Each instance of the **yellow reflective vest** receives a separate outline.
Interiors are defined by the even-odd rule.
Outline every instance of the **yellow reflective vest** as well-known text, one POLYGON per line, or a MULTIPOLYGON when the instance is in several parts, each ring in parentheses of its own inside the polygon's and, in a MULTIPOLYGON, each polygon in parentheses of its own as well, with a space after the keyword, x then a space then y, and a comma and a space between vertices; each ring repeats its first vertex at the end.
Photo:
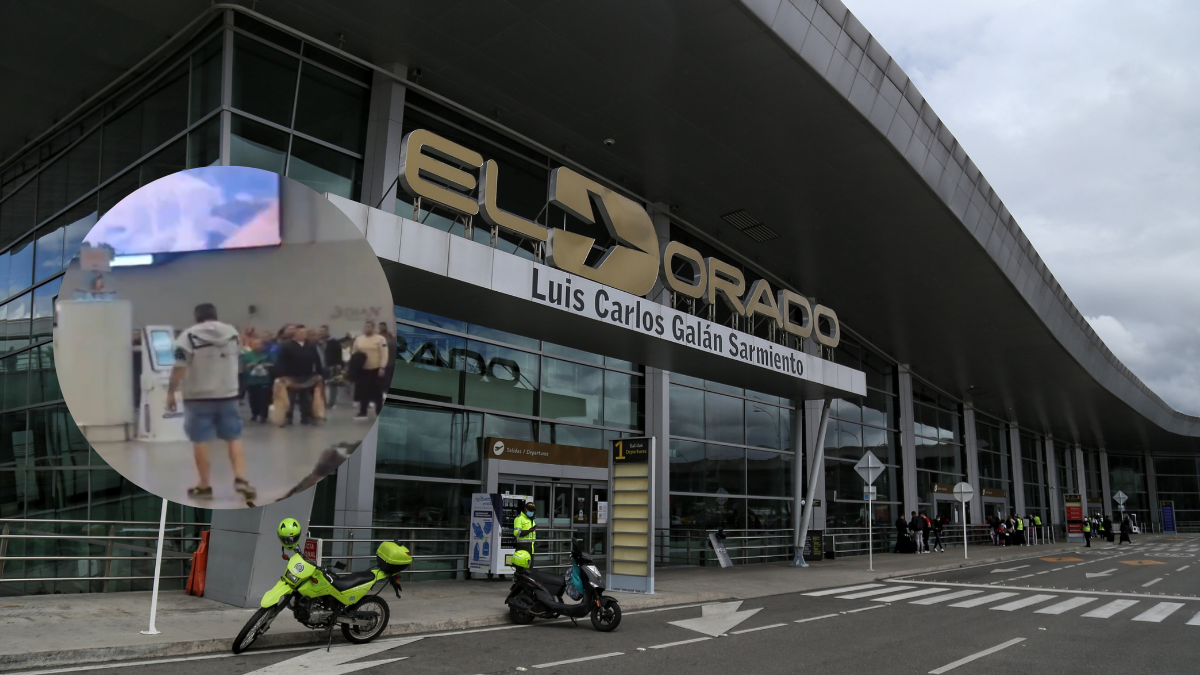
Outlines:
POLYGON ((1035 515, 1033 519, 1034 523, 1034 525, 1040 527, 1042 524, 1042 520, 1041 522, 1040 516, 1035 515))
POLYGON ((1091 527, 1089 522, 1085 521, 1084 524, 1083 530, 1086 534, 1091 532, 1091 527))
POLYGON ((522 513, 514 519, 514 531, 518 530, 522 533, 514 537, 519 541, 527 541, 532 543, 536 538, 536 531, 529 531, 535 526, 535 522, 522 513))

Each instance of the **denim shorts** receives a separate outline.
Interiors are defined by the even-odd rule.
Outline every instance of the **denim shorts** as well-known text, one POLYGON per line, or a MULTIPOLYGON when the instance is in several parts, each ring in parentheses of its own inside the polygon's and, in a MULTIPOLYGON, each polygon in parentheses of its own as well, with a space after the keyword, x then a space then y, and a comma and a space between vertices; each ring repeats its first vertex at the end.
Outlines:
POLYGON ((239 439, 242 431, 242 423, 236 398, 226 400, 190 400, 184 402, 184 429, 190 441, 194 443, 207 442, 215 437, 228 441, 239 439))

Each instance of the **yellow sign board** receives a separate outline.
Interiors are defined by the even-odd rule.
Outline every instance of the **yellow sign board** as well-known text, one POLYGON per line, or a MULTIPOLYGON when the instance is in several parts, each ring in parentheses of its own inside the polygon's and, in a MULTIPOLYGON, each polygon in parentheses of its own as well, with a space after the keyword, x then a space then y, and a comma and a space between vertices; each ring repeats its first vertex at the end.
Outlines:
POLYGON ((1131 560, 1127 561, 1118 561, 1123 564, 1134 565, 1161 565, 1166 564, 1165 562, 1152 560, 1131 560))

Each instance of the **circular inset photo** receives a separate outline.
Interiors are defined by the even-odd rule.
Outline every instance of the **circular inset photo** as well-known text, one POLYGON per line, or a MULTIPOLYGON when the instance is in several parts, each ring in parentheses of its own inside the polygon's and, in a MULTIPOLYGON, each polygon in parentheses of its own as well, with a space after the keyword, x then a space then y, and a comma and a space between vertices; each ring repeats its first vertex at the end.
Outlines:
POLYGON ((170 501, 205 508, 247 508, 287 498, 327 477, 357 448, 379 413, 392 367, 395 339, 388 330, 393 300, 379 261, 361 232, 337 207, 308 187, 272 172, 240 167, 208 167, 175 173, 142 187, 108 211, 91 229, 65 273, 56 307, 54 341, 56 370, 67 407, 89 443, 109 465, 138 485, 170 501))

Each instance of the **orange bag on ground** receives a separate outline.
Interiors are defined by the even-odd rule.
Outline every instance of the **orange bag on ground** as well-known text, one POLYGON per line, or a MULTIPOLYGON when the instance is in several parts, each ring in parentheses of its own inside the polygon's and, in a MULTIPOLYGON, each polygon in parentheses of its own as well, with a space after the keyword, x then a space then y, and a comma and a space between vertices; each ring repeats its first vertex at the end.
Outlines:
POLYGON ((205 587, 208 547, 210 531, 206 530, 201 533, 201 542, 193 556, 186 589, 186 594, 197 596, 203 596, 205 587))

